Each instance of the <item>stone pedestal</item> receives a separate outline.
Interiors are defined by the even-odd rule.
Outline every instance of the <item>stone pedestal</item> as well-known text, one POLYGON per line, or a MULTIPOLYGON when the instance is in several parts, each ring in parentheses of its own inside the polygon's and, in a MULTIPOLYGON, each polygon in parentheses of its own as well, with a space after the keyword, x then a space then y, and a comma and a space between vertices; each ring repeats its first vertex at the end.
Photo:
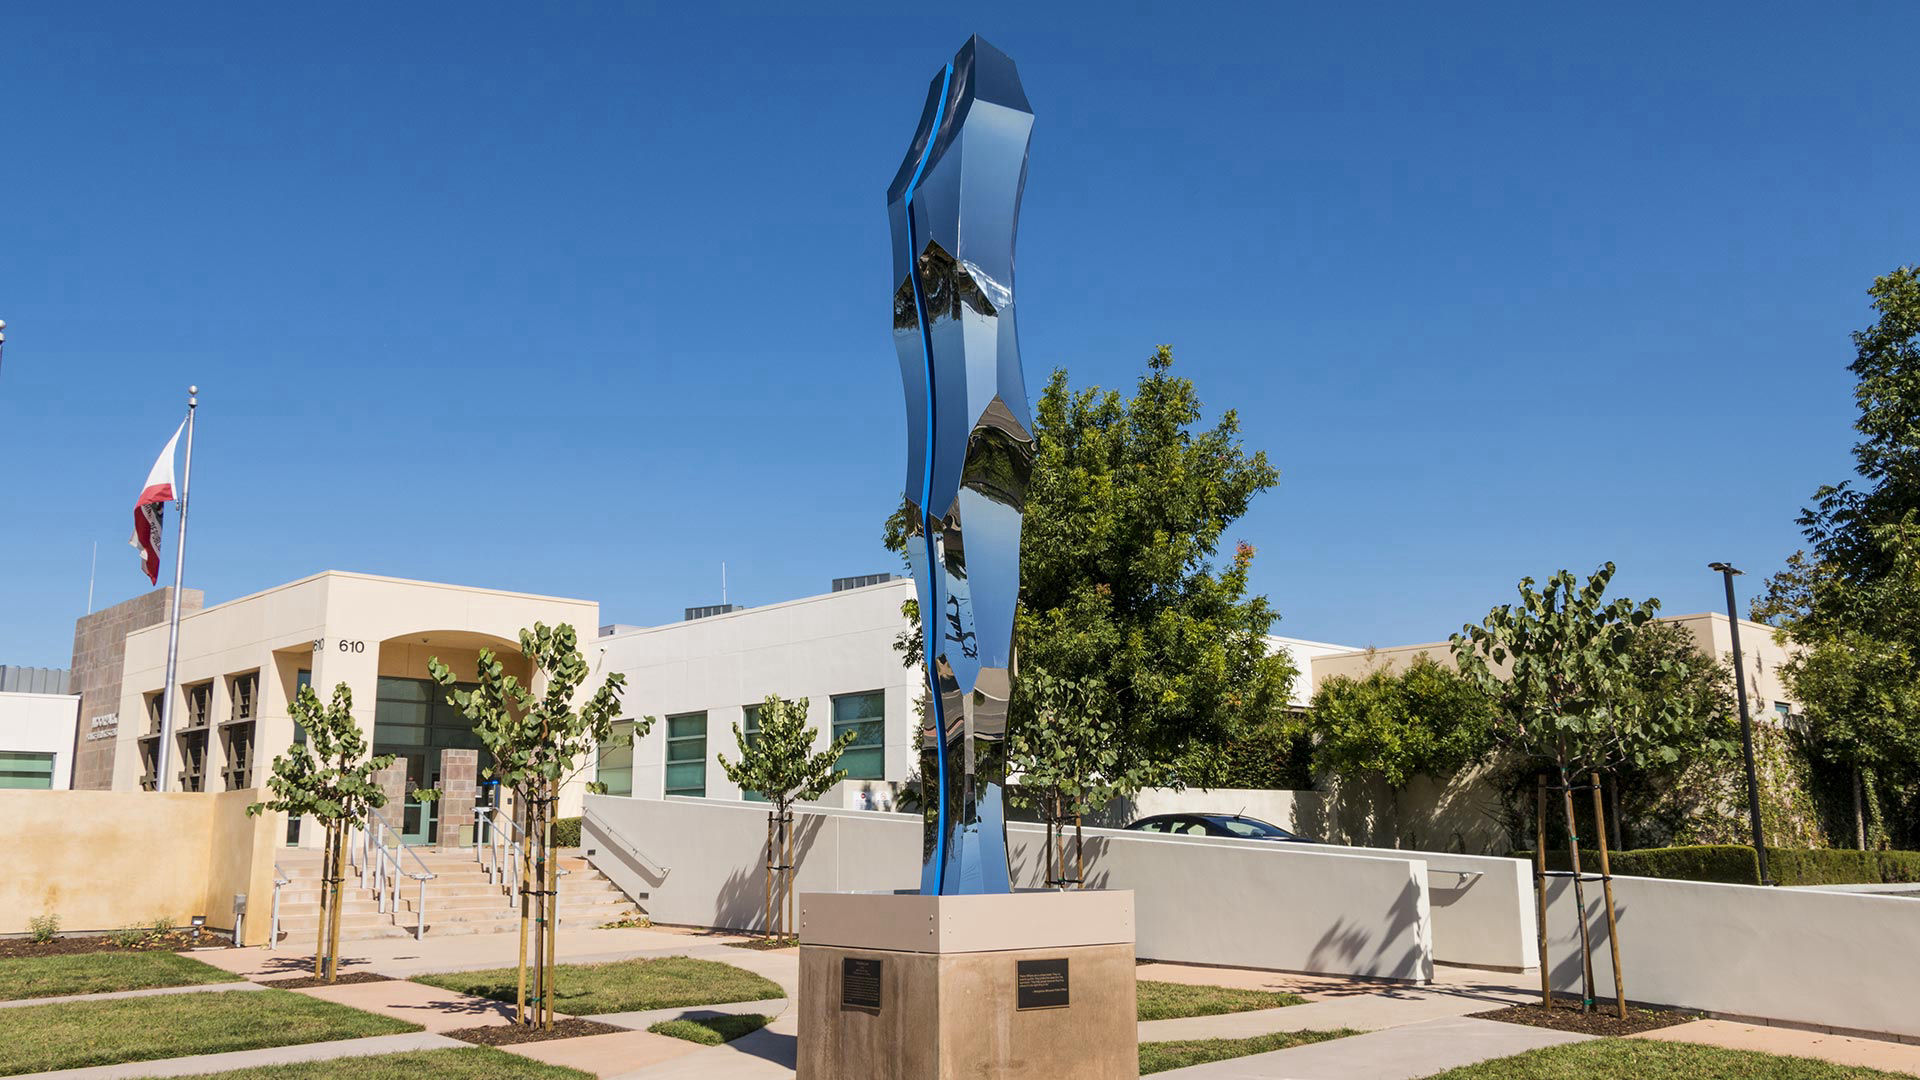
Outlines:
POLYGON ((797 1080, 1109 1080, 1138 1077, 1133 894, 1127 891, 1050 891, 981 896, 923 896, 916 894, 813 893, 800 895, 800 970, 797 1080))
POLYGON ((438 845, 441 849, 473 846, 478 772, 478 751, 471 749, 444 749, 441 753, 439 790, 438 845))

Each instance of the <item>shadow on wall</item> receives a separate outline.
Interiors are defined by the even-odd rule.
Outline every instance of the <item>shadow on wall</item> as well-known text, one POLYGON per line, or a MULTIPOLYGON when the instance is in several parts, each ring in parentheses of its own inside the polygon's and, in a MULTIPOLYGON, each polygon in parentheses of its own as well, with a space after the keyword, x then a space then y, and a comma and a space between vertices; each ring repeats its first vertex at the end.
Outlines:
POLYGON ((1421 922, 1419 889, 1410 881, 1378 920, 1340 918, 1328 929, 1312 950, 1308 969, 1317 971, 1370 970, 1382 972, 1385 977, 1418 980, 1430 978, 1432 972, 1421 970, 1419 962, 1403 953, 1396 963, 1387 949, 1421 922), (1370 941, 1374 943, 1371 956, 1367 956, 1370 941))
MULTIPOLYGON (((1579 921, 1570 919, 1572 886, 1569 879, 1561 878, 1549 881, 1548 964, 1553 988, 1577 993, 1583 984, 1583 973, 1586 960, 1581 951, 1579 921)), ((1585 912, 1595 977, 1596 997, 1606 998, 1612 996, 1611 949, 1601 884, 1596 881, 1585 884, 1585 912)), ((1630 904, 1616 896, 1615 917, 1624 941, 1631 930, 1630 904)), ((1622 972, 1630 992, 1634 984, 1631 969, 1622 972)))
MULTIPOLYGON (((763 842, 753 863, 730 872, 715 893, 712 925, 765 932, 768 901, 766 859, 766 846, 763 842)), ((793 821, 794 873, 794 891, 805 891, 798 880, 830 819, 819 815, 796 813, 793 821)), ((776 875, 772 902, 778 914, 775 921, 784 919, 786 897, 783 880, 776 875)))

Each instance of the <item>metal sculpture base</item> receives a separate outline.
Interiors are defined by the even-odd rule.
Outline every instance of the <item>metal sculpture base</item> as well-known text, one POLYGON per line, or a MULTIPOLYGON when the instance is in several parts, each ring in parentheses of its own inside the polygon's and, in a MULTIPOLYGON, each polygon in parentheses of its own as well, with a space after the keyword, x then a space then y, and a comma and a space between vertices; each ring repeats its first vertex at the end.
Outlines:
POLYGON ((969 896, 904 894, 822 893, 801 895, 797 1080, 1039 1080, 1109 1080, 1138 1077, 1137 1023, 1133 896, 1130 891, 1053 891, 969 896))

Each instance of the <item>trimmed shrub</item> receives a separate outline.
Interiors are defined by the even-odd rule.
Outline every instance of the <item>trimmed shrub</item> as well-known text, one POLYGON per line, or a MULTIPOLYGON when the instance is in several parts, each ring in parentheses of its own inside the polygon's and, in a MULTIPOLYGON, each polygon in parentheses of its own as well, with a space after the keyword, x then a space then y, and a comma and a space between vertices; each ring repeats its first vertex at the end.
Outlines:
POLYGON ((553 842, 556 847, 578 847, 581 843, 582 817, 557 818, 553 820, 553 842))
POLYGON ((1769 870, 1777 883, 1783 885, 1823 885, 1905 883, 1920 882, 1920 852, 1902 851, 1867 851, 1843 849, 1780 849, 1768 847, 1769 870))

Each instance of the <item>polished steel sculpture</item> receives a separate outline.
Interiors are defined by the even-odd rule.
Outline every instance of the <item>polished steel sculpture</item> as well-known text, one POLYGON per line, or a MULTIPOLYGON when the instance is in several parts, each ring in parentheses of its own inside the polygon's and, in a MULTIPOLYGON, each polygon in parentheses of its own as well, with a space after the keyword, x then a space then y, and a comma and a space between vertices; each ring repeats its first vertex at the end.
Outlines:
POLYGON ((1009 893, 1003 786, 1022 517, 1035 448, 1014 320, 1014 246, 1033 116, 1011 59, 975 35, 933 80, 913 142, 888 192, 894 259, 893 327, 905 390, 908 422, 908 553, 917 588, 931 697, 922 734, 923 774, 938 791, 928 808, 922 894, 1009 893))

